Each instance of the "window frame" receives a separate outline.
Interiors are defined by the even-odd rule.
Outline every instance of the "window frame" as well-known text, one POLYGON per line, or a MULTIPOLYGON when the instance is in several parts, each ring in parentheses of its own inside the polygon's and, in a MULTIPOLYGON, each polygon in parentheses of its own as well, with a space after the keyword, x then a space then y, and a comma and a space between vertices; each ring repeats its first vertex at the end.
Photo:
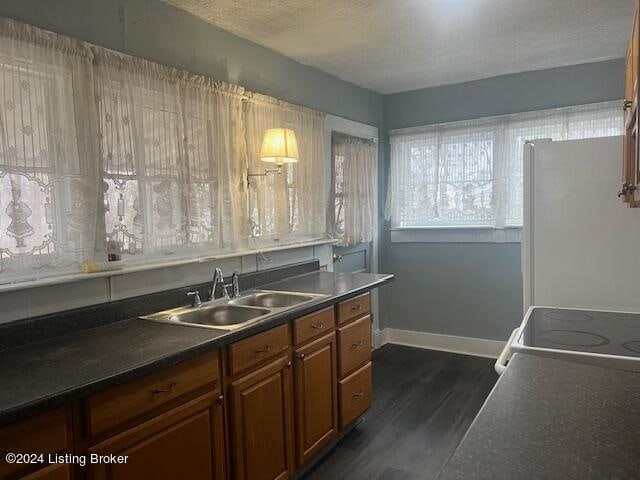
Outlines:
MULTIPOLYGON (((495 168, 513 169, 511 156, 512 144, 510 136, 520 128, 543 129, 554 122, 560 124, 560 138, 554 138, 558 141, 579 138, 594 138, 580 132, 576 135, 576 122, 583 122, 589 128, 588 121, 579 116, 593 113, 601 115, 601 125, 590 126, 590 130, 612 130, 611 121, 618 118, 611 115, 618 106, 616 101, 610 101, 575 106, 504 115, 394 130, 389 131, 392 157, 393 162, 394 136, 401 148, 407 148, 402 157, 406 166, 409 161, 411 142, 419 143, 423 137, 426 144, 435 142, 438 157, 437 162, 442 161, 441 139, 450 136, 463 135, 476 131, 489 130, 493 132, 492 158, 493 182, 500 181, 495 168)), ((511 207, 504 202, 512 202, 512 187, 506 188, 499 192, 503 197, 502 207, 493 213, 497 220, 495 224, 482 224, 450 223, 438 219, 429 224, 429 219, 422 224, 402 223, 393 218, 395 213, 402 212, 402 206, 393 203, 403 201, 402 192, 394 199, 392 183, 396 181, 402 182, 402 177, 396 179, 391 165, 387 212, 386 217, 390 222, 391 242, 489 242, 508 243, 520 241, 522 224, 513 222, 511 207)), ((441 180, 438 176, 431 185, 438 186, 441 180)), ((531 140, 537 139, 541 135, 532 134, 531 140)), ((494 195, 497 187, 493 187, 494 195)), ((440 170, 436 175, 441 176, 440 170)))

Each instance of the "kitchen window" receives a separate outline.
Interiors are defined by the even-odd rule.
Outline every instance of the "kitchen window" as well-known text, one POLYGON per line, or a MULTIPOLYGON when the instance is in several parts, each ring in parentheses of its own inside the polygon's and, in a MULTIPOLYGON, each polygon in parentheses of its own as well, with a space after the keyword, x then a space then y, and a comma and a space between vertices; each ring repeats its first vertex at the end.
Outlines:
POLYGON ((385 217, 391 220, 392 229, 498 229, 523 226, 523 171, 522 154, 525 141, 544 138, 564 140, 621 135, 623 126, 622 110, 618 101, 495 117, 400 130, 390 131, 391 167, 385 217))
POLYGON ((283 165, 281 174, 277 173, 261 177, 252 177, 248 187, 248 198, 250 233, 254 239, 265 245, 270 241, 281 242, 286 239, 324 237, 326 229, 326 200, 324 179, 324 114, 307 108, 293 105, 256 93, 249 93, 244 108, 244 124, 247 152, 248 168, 251 173, 258 173, 264 170, 266 164, 260 160, 260 150, 265 130, 275 125, 282 125, 295 131, 300 152, 300 161, 283 165))
POLYGON ((377 162, 377 144, 374 140, 355 137, 334 133, 332 140, 332 169, 331 192, 333 207, 330 229, 331 234, 337 241, 337 246, 346 247, 373 241, 373 235, 375 211, 374 207, 375 185, 377 162))
POLYGON ((50 276, 52 282, 81 272, 83 264, 106 261, 108 252, 123 259, 122 266, 151 267, 258 248, 251 236, 284 245, 326 237, 326 197, 324 179, 324 113, 248 92, 244 88, 100 48, 5 18, 0 21, 0 284, 36 281, 50 276), (273 174, 257 180, 247 192, 247 170, 255 172, 265 168, 259 157, 260 143, 267 128, 287 126, 297 132, 301 161, 285 167, 282 175, 273 174))
POLYGON ((189 256, 205 250, 218 251, 238 244, 240 228, 230 219, 241 216, 241 207, 237 200, 239 179, 233 175, 241 170, 242 152, 234 151, 234 143, 225 139, 239 137, 237 125, 241 124, 242 98, 221 85, 212 85, 199 77, 191 78, 176 70, 149 62, 108 52, 97 51, 95 57, 96 93, 99 123, 100 153, 102 164, 106 239, 121 246, 123 254, 130 260, 148 260, 156 256, 178 255, 189 256), (221 193, 228 194, 230 202, 222 209, 221 193))
POLYGON ((81 263, 92 258, 96 249, 102 247, 102 240, 96 233, 99 170, 96 161, 96 145, 89 133, 92 124, 86 120, 92 116, 91 73, 91 51, 84 44, 4 19, 0 23, 0 164, 0 275, 9 281, 36 276, 52 271, 63 273, 76 270, 81 263))

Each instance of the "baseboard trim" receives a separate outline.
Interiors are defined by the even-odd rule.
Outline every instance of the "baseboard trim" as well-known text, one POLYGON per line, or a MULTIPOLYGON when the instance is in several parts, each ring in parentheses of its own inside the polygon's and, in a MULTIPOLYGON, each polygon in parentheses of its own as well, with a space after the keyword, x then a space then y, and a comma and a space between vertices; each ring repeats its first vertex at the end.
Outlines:
POLYGON ((436 350, 490 358, 497 358, 505 345, 504 341, 430 333, 388 328, 374 332, 374 341, 375 349, 388 343, 426 349, 436 350))
POLYGON ((386 329, 380 330, 375 330, 372 332, 373 342, 373 349, 377 349, 384 345, 388 343, 388 338, 387 331, 390 329, 386 329))

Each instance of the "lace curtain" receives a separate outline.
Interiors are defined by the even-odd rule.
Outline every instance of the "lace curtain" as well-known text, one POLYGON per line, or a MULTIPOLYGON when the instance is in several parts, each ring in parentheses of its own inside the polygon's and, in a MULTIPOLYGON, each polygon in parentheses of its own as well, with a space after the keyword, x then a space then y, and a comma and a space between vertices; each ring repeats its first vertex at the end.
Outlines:
POLYGON ((395 228, 410 227, 467 227, 488 226, 497 228, 522 225, 523 205, 523 174, 522 151, 524 141, 543 138, 562 140, 621 135, 623 127, 622 109, 617 101, 474 120, 390 132, 391 166, 385 215, 395 228))
POLYGON ((244 152, 242 140, 242 89, 212 82, 206 79, 140 59, 124 56, 96 49, 95 56, 100 149, 104 180, 104 206, 107 239, 119 242, 130 255, 142 254, 146 258, 154 254, 189 253, 204 248, 222 249, 234 246, 240 238, 243 187, 242 176, 244 152))
POLYGON ((255 237, 280 240, 293 236, 316 236, 325 234, 325 221, 324 142, 324 114, 310 109, 293 105, 263 95, 252 93, 245 106, 245 130, 249 172, 259 173, 271 165, 261 161, 259 155, 264 133, 268 128, 285 127, 293 129, 296 134, 300 155, 299 162, 284 164, 282 174, 272 173, 264 177, 252 177, 248 197, 249 218, 251 234, 255 237))
POLYGON ((339 240, 338 246, 350 246, 365 242, 369 242, 373 240, 374 208, 375 183, 377 163, 377 146, 374 141, 344 136, 334 136, 332 143, 333 170, 332 175, 332 192, 334 213, 331 228, 332 235, 339 240))
POLYGON ((165 261, 168 255, 181 258, 217 252, 242 251, 249 233, 275 240, 325 235, 324 114, 265 96, 245 92, 243 88, 117 53, 7 19, 0 19, 0 282, 19 281, 80 271, 83 262, 105 261, 107 245, 118 245, 127 261, 165 261), (284 126, 294 129, 298 138, 300 162, 285 167, 283 174, 259 179, 249 200, 246 181, 247 167, 257 172, 267 166, 257 158, 265 129, 284 126), (247 228, 249 212, 253 229, 247 228))
POLYGON ((46 274, 50 271, 62 272, 78 269, 81 263, 93 259, 97 252, 103 251, 101 235, 97 235, 99 172, 95 131, 91 52, 85 44, 6 19, 0 19, 0 272, 5 279, 46 274))

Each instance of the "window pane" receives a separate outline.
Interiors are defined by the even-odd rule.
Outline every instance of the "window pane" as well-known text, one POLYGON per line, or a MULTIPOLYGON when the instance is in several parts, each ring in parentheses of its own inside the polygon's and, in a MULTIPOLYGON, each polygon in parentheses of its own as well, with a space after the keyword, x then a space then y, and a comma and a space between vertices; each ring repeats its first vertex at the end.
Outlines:
POLYGON ((616 101, 606 103, 527 113, 426 127, 423 133, 391 133, 391 157, 392 161, 390 187, 392 225, 396 227, 411 227, 520 226, 523 220, 523 148, 525 141, 540 139, 564 140, 621 135, 623 126, 622 111, 616 101))
POLYGON ((494 131, 490 131, 444 133, 441 138, 439 156, 439 168, 434 187, 435 208, 434 217, 429 221, 434 224, 451 225, 486 225, 492 223, 494 216, 492 202, 494 172, 493 171, 493 157, 494 131))

